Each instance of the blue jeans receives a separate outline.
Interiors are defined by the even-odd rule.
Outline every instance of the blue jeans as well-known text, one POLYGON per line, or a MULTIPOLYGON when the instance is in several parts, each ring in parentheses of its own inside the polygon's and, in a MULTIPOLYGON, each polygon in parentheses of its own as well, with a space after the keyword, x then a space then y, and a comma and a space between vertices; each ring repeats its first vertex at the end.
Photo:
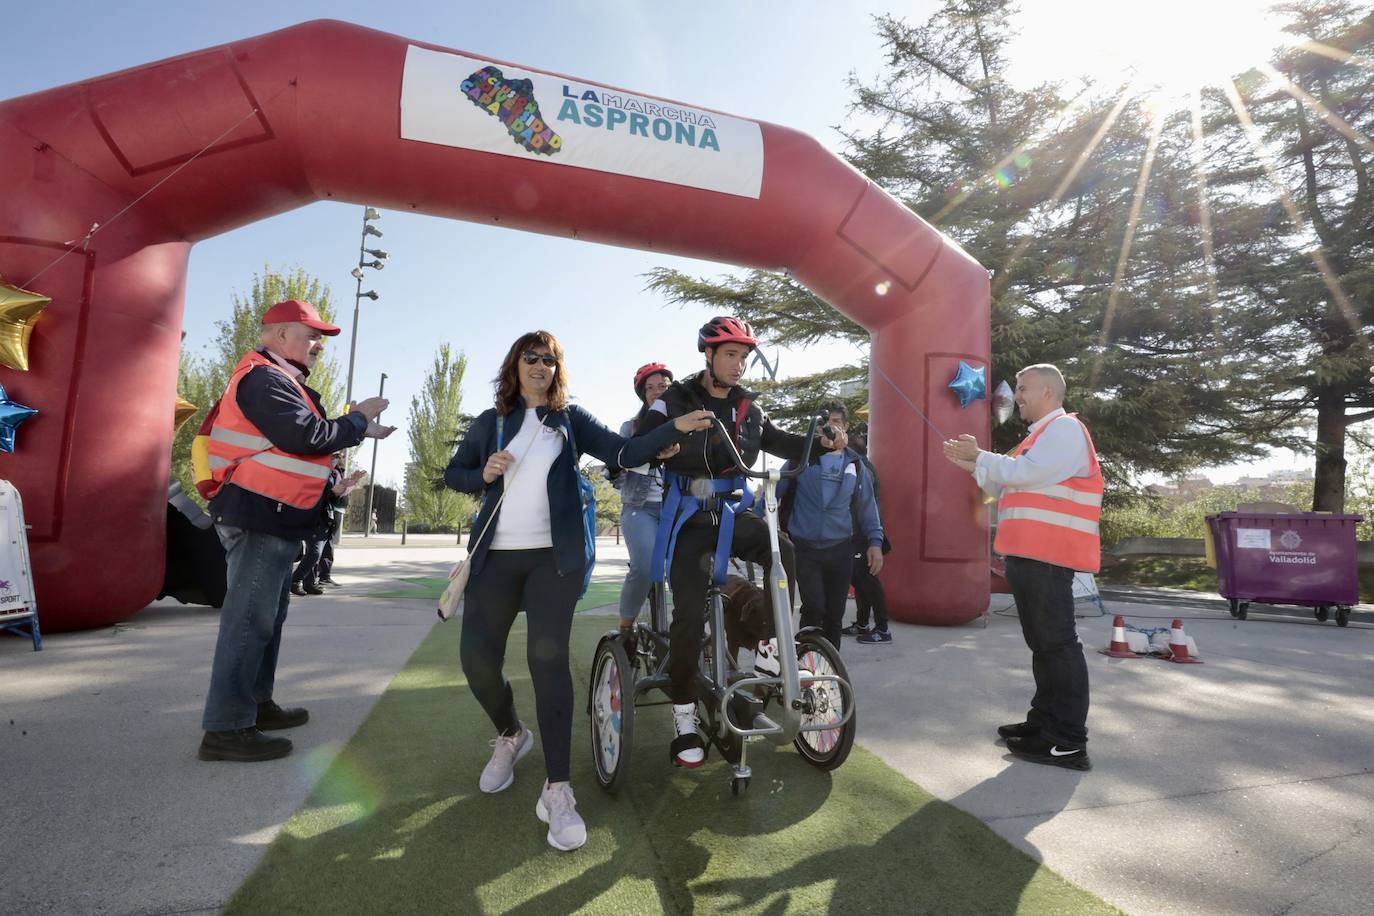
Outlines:
POLYGON ((202 722, 205 731, 225 731, 253 727, 257 722, 257 703, 271 700, 282 629, 289 602, 292 567, 300 542, 226 525, 216 525, 216 531, 226 550, 227 586, 202 722))
POLYGON ((1089 675, 1076 627, 1072 590, 1073 570, 1041 561, 1009 555, 1005 560, 1006 578, 1014 596, 1025 642, 1032 653, 1032 669, 1036 689, 1026 721, 1039 725, 1044 739, 1068 747, 1085 747, 1087 742, 1086 719, 1089 707, 1089 675))
POLYGON ((661 513, 661 503, 654 502, 637 508, 627 508, 621 514, 621 528, 629 554, 629 569, 620 595, 620 620, 631 621, 636 619, 645 602, 651 587, 650 569, 653 550, 661 513))

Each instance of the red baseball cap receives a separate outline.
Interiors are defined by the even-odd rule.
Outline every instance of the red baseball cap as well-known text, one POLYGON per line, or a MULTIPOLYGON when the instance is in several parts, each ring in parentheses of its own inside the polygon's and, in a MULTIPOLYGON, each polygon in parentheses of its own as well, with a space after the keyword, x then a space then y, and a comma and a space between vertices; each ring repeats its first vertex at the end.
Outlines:
POLYGON ((261 324, 265 326, 270 324, 296 322, 318 330, 328 336, 338 335, 341 331, 340 327, 323 321, 314 305, 305 300, 287 300, 278 303, 270 308, 263 316, 261 324))

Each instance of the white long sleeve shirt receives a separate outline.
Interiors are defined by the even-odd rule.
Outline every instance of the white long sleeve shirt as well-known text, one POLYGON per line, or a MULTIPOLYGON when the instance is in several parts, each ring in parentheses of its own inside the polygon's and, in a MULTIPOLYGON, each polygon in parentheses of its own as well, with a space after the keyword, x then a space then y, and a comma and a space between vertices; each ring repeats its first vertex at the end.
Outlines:
POLYGON ((1044 430, 1028 450, 1015 458, 981 450, 975 462, 974 477, 979 487, 994 497, 1000 497, 1004 488, 1025 489, 1049 486, 1070 478, 1086 476, 1090 473, 1090 459, 1087 442, 1082 426, 1076 419, 1054 422, 1067 414, 1062 408, 1058 408, 1030 425, 1028 435, 1044 430))
POLYGON ((522 550, 552 547, 551 517, 548 493, 548 476, 553 465, 563 450, 565 439, 562 427, 542 425, 534 408, 528 408, 523 422, 516 436, 507 448, 519 463, 508 471, 504 501, 497 521, 490 550, 522 550))

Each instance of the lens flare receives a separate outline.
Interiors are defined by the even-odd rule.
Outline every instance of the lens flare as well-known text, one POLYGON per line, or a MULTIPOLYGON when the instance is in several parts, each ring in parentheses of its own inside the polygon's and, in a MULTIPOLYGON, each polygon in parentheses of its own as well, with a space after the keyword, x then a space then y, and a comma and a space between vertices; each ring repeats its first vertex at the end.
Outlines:
POLYGON ((360 824, 368 819, 378 808, 383 794, 377 780, 346 753, 340 753, 338 745, 324 745, 302 756, 298 766, 304 778, 315 785, 308 804, 301 812, 312 811, 315 817, 295 817, 287 829, 294 837, 303 838, 340 826, 360 824))

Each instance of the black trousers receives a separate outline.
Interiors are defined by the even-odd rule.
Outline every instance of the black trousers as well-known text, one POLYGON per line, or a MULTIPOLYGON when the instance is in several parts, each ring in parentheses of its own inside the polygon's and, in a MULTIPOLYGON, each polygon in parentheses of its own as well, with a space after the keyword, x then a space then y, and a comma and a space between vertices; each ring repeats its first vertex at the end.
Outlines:
POLYGON ((821 628, 824 636, 839 650, 842 642, 841 633, 848 592, 853 573, 853 548, 850 540, 822 548, 815 548, 800 542, 795 543, 798 589, 801 600, 801 627, 815 626, 821 628))
MULTIPOLYGON (((670 697, 674 703, 688 703, 696 700, 694 681, 700 654, 704 627, 708 582, 718 538, 718 526, 708 522, 709 516, 700 514, 687 522, 679 534, 669 573, 674 605, 670 633, 669 672, 671 680, 670 697)), ((771 553, 767 524, 756 515, 746 514, 736 519, 730 555, 764 566, 766 576, 771 570, 771 553)), ((779 547, 784 568, 790 582, 795 580, 794 552, 791 542, 780 532, 779 547)), ((764 589, 771 599, 772 590, 764 589)))
POLYGON ((573 698, 573 686, 569 663, 570 626, 583 581, 581 574, 559 575, 551 547, 534 550, 489 550, 480 573, 474 574, 466 587, 460 647, 461 664, 471 690, 501 735, 517 735, 520 726, 511 689, 503 671, 508 635, 518 613, 524 609, 528 627, 527 662, 535 692, 538 726, 549 782, 567 781, 569 777, 573 698))
POLYGON ((1014 596, 1025 642, 1032 653, 1032 668, 1036 689, 1026 721, 1039 725, 1044 739, 1068 747, 1084 747, 1087 742, 1086 718, 1089 706, 1089 686, 1086 662, 1076 629, 1072 591, 1073 570, 1032 559, 1008 556, 1006 560, 1006 578, 1014 596))
POLYGON ((317 568, 317 575, 319 579, 328 580, 332 579, 331 573, 334 561, 334 548, 331 531, 331 538, 326 539, 317 568))
POLYGON ((888 629, 889 621, 884 588, 879 578, 869 571, 866 553, 861 552, 853 559, 852 583, 855 590, 856 612, 856 622, 862 628, 867 628, 871 617, 877 629, 884 631, 888 629))
POLYGON ((308 587, 316 587, 319 574, 320 559, 325 546, 328 542, 327 538, 305 541, 304 555, 297 564, 292 576, 292 583, 300 583, 308 587))

